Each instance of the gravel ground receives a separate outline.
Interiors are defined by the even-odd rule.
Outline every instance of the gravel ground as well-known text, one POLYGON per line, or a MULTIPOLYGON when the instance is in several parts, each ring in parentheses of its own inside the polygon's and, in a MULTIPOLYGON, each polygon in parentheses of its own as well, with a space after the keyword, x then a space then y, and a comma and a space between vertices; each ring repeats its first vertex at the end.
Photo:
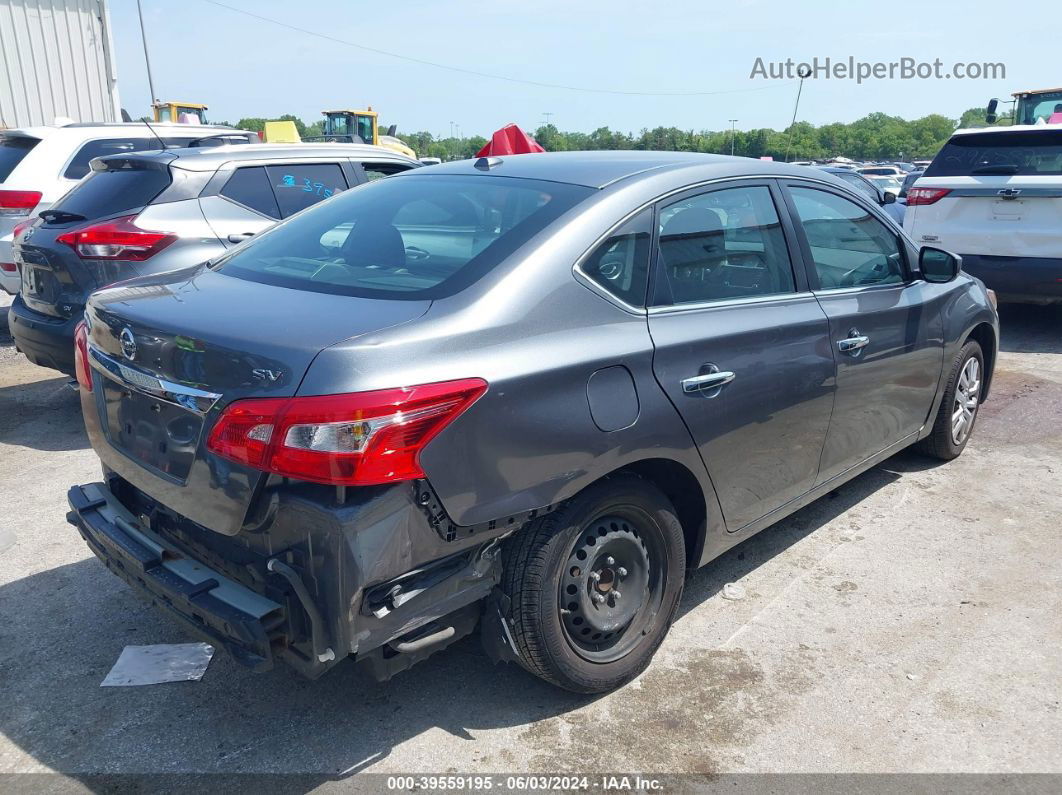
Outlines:
POLYGON ((58 772, 76 780, 98 773, 279 772, 304 774, 299 789, 365 771, 403 773, 614 771, 723 773, 754 772, 1062 772, 1062 620, 1062 310, 1005 306, 1003 346, 992 396, 982 409, 972 442, 963 457, 945 466, 904 452, 737 548, 690 577, 677 624, 650 669, 631 686, 604 697, 586 698, 560 692, 511 666, 493 667, 473 640, 464 641, 381 686, 346 664, 314 683, 283 670, 254 676, 218 654, 201 682, 103 690, 98 686, 126 644, 183 642, 189 638, 98 564, 64 518, 67 485, 99 479, 98 464, 83 433, 76 395, 50 371, 35 367, 17 354, 6 331, 6 297, 0 299, 0 747, 0 772, 58 772), (726 582, 743 585, 744 599, 723 599, 726 582))

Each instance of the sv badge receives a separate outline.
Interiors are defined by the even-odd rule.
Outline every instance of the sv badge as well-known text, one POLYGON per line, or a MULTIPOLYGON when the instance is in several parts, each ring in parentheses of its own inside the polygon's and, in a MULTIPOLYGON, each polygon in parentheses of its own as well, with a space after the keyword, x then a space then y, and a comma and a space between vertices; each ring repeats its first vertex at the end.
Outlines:
POLYGON ((283 375, 283 371, 279 370, 274 370, 263 368, 256 368, 252 370, 252 375, 257 379, 271 382, 275 382, 283 375))

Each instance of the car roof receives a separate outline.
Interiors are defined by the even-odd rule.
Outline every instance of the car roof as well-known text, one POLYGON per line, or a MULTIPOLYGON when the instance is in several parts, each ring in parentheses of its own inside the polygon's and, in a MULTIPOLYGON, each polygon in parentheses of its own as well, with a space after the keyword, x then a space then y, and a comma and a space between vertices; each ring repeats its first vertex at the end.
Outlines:
MULTIPOLYGON (((685 169, 714 172, 703 176, 718 178, 734 176, 807 176, 807 167, 740 157, 684 152, 650 151, 601 151, 556 152, 513 155, 448 162, 415 172, 417 176, 460 175, 489 175, 541 180, 579 185, 600 189, 619 181, 638 176, 685 169)), ((397 177, 404 178, 411 176, 408 172, 397 177)))
POLYGON ((200 138, 223 134, 232 135, 243 135, 254 134, 249 131, 229 127, 213 125, 197 125, 166 123, 151 123, 150 127, 141 121, 128 123, 75 123, 62 126, 41 125, 0 130, 0 136, 33 137, 41 140, 52 137, 82 140, 117 138, 127 136, 134 131, 139 131, 149 137, 156 133, 167 137, 192 138, 200 138))
POLYGON ((386 147, 361 144, 321 143, 310 143, 288 144, 240 144, 209 147, 177 148, 155 151, 105 156, 99 159, 105 163, 113 159, 125 162, 132 160, 161 161, 188 171, 211 171, 229 162, 245 160, 277 160, 303 158, 330 158, 353 157, 392 161, 420 165, 419 162, 386 147))
POLYGON ((1021 132, 1025 131, 1046 132, 1052 132, 1057 133, 1062 132, 1062 125, 1058 124, 1036 124, 1032 125, 1020 125, 998 126, 979 128, 965 128, 955 130, 951 135, 958 136, 973 134, 1002 134, 1010 132, 1021 132))

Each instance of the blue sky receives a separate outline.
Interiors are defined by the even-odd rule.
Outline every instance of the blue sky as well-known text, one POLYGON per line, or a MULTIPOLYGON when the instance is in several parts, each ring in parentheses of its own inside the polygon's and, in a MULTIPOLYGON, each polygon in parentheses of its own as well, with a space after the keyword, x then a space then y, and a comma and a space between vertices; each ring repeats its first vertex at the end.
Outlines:
MULTIPOLYGON (((225 4, 327 36, 454 67, 544 83, 627 92, 734 92, 703 96, 639 96, 576 91, 491 79, 391 58, 257 20, 202 0, 142 0, 156 88, 161 99, 206 102, 213 120, 292 113, 310 122, 325 108, 373 105, 384 123, 397 123, 400 130, 448 134, 454 121, 464 135, 485 134, 511 121, 533 130, 549 111, 560 129, 588 131, 604 126, 628 132, 658 125, 723 130, 734 117, 740 129, 787 126, 797 89, 795 83, 749 79, 756 57, 774 61, 822 58, 891 61, 907 56, 921 60, 941 59, 947 69, 955 62, 1004 62, 1005 80, 881 80, 868 82, 807 80, 798 117, 816 124, 853 120, 876 110, 912 119, 935 111, 956 117, 964 110, 1019 89, 1062 86, 1060 12, 1057 0, 940 0, 864 2, 823 0, 668 0, 656 3, 588 0, 517 2, 310 0, 222 0, 225 4)), ((134 0, 109 0, 122 104, 135 116, 146 112, 150 100, 134 0)))

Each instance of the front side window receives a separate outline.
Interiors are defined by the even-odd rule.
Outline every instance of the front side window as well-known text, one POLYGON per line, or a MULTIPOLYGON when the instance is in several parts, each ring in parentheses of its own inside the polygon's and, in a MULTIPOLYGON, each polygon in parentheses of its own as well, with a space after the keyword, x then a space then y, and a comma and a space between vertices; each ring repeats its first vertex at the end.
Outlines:
POLYGON ((813 188, 791 187, 790 191, 811 251, 820 289, 831 289, 904 282, 903 256, 898 236, 866 209, 849 200, 835 194, 813 188))
POLYGON ((332 163, 325 164, 300 164, 267 166, 266 170, 281 213, 281 217, 285 218, 346 189, 347 185, 340 165, 332 163))
POLYGON ((627 221, 593 251, 580 266, 580 270, 594 282, 629 305, 644 306, 647 285, 649 256, 652 234, 652 209, 647 209, 627 221))
POLYGON ((663 295, 657 295, 657 303, 683 304, 790 293, 795 292, 793 272, 785 239, 769 188, 762 185, 724 189, 680 200, 663 208, 660 213, 659 262, 663 277, 658 283, 663 295))
POLYGON ((487 273, 536 234, 595 191, 581 186, 501 177, 418 176, 414 174, 366 184, 311 209, 252 240, 218 263, 222 272, 239 278, 296 289, 368 297, 422 299, 454 294, 487 273))

